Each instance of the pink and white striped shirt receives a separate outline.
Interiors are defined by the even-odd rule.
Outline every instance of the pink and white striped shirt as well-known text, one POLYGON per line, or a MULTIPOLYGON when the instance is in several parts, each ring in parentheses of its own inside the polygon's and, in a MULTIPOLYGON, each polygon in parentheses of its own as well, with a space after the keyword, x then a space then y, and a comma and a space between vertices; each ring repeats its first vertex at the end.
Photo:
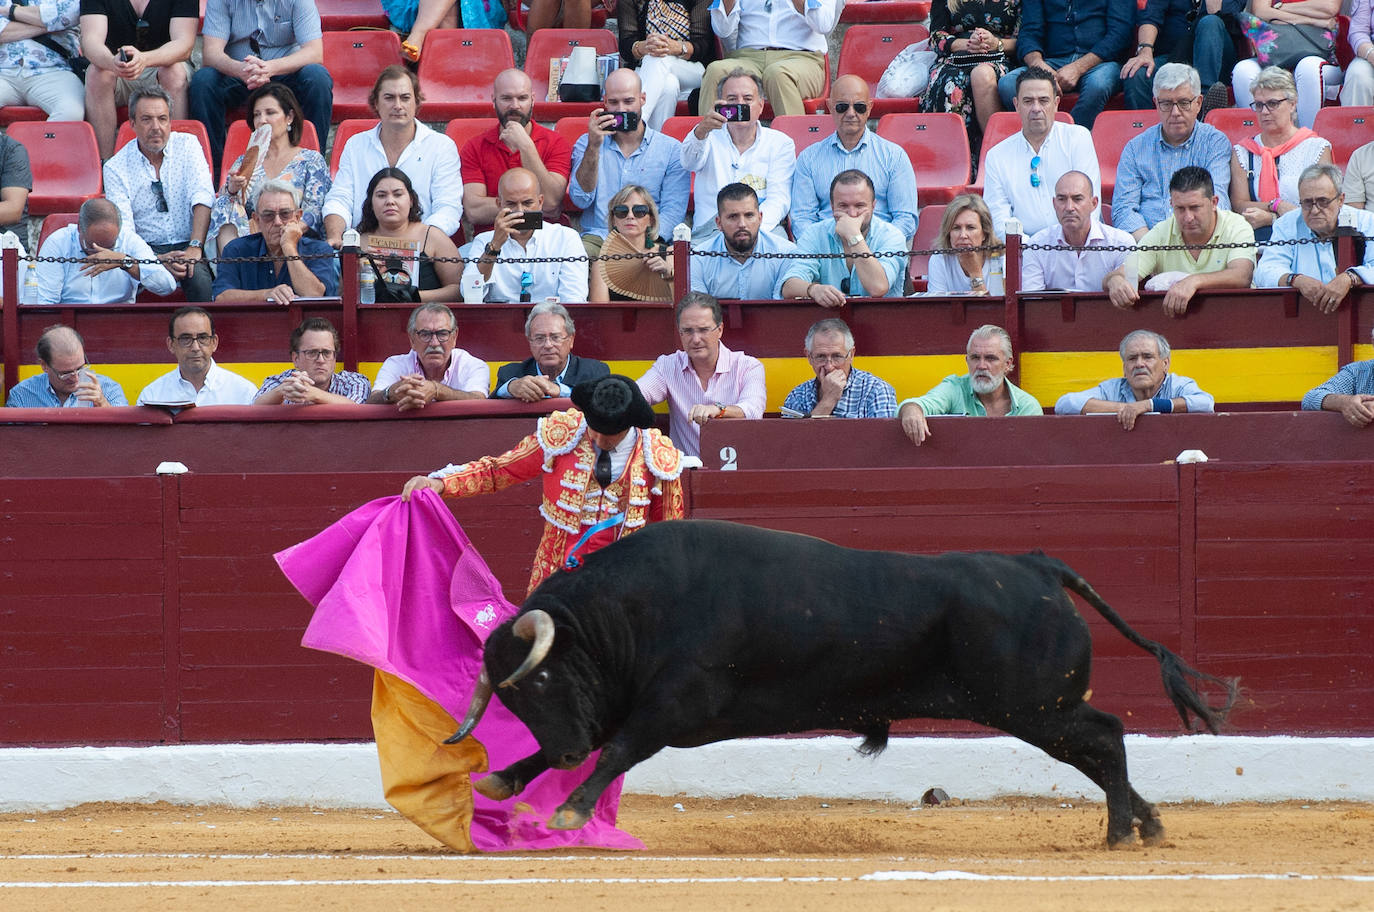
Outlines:
POLYGON ((680 350, 660 357, 638 381, 641 391, 651 405, 668 400, 670 420, 670 437, 679 450, 693 456, 700 456, 700 426, 691 421, 688 416, 693 405, 718 403, 737 406, 743 410, 746 418, 761 419, 766 405, 765 371, 759 359, 731 350, 721 343, 714 375, 704 389, 685 351, 680 350))

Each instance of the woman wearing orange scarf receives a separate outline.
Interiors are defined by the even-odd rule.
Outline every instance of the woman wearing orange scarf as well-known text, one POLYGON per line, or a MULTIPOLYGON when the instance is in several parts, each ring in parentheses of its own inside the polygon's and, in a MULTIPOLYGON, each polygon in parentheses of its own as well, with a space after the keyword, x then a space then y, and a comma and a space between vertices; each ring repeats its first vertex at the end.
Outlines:
POLYGON ((1298 177, 1309 165, 1332 162, 1330 142, 1318 137, 1311 129, 1297 127, 1296 111, 1297 91, 1293 76, 1279 67, 1267 67, 1251 83, 1252 103, 1260 133, 1235 145, 1231 166, 1230 199, 1233 211, 1242 214, 1255 230, 1257 240, 1267 240, 1277 217, 1298 207, 1298 177))

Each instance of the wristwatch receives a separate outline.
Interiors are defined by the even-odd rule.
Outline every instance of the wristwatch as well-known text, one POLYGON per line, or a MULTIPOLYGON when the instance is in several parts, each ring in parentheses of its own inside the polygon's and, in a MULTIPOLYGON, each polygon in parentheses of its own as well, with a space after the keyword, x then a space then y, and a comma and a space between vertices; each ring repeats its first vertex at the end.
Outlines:
POLYGON ((855 246, 862 242, 863 238, 862 234, 857 233, 855 234, 844 238, 845 243, 850 246, 855 246))
POLYGON ((137 264, 133 257, 126 256, 122 261, 120 265, 120 268, 126 271, 132 270, 137 264))
POLYGON ((200 240, 192 239, 188 244, 188 248, 199 249, 203 249, 204 243, 200 240))
POLYGON ((488 244, 485 248, 485 255, 495 258, 500 258, 500 249, 488 244))
POLYGON ((1355 267, 1351 267, 1345 271, 1350 279, 1352 287, 1359 287, 1364 285, 1365 283, 1362 277, 1357 272, 1355 267))

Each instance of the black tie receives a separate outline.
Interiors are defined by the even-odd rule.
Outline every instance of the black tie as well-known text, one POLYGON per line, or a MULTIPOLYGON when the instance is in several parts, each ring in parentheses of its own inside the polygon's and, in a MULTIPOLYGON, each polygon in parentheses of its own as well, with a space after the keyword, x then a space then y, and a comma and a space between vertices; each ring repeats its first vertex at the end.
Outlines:
POLYGON ((604 489, 608 487, 612 480, 612 468, 610 452, 604 449, 599 452, 594 469, 595 477, 600 487, 604 489))

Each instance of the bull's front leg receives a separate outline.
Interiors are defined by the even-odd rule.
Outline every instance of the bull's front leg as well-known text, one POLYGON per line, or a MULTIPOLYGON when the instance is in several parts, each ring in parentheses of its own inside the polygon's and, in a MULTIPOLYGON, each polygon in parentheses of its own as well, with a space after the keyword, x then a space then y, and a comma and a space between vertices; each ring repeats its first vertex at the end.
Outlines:
POLYGON ((537 776, 549 768, 541 753, 538 749, 535 753, 512 764, 500 771, 492 773, 473 784, 474 789, 486 797, 498 801, 505 800, 522 791, 537 776))
POLYGON ((603 746, 591 775, 576 789, 572 792, 547 824, 552 829, 578 829, 587 823, 602 793, 616 779, 638 763, 658 752, 663 745, 635 748, 619 736, 603 746))

